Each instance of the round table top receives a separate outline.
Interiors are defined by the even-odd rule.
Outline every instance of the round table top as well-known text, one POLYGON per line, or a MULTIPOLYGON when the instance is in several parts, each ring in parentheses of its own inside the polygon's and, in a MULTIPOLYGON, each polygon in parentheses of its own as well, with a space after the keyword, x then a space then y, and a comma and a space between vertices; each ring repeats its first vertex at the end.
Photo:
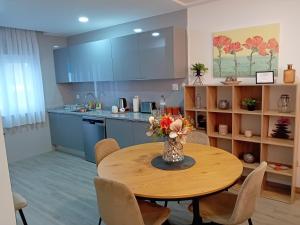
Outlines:
POLYGON ((151 160, 162 153, 163 149, 163 142, 157 142, 131 146, 117 151, 104 158, 98 166, 98 173, 101 177, 114 180, 123 183, 128 186, 135 195, 139 197, 158 199, 181 199, 202 196, 223 190, 235 183, 237 179, 241 176, 243 168, 242 164, 238 158, 231 154, 223 150, 214 147, 197 144, 188 143, 184 145, 184 154, 193 157, 196 162, 194 166, 188 169, 182 170, 170 171, 158 169, 151 165, 151 160))

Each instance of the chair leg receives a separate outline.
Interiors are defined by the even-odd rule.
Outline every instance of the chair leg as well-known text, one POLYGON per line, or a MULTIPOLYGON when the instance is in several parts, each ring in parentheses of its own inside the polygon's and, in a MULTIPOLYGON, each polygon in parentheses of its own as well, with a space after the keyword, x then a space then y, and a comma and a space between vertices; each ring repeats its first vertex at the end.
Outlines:
POLYGON ((169 221, 167 220, 161 225, 171 225, 169 221))
POLYGON ((248 219, 248 224, 251 225, 253 225, 251 218, 248 219))
POLYGON ((168 201, 166 201, 165 200, 164 207, 167 207, 168 205, 168 201))
POLYGON ((25 225, 27 225, 27 222, 23 213, 22 209, 20 209, 19 212, 20 215, 23 223, 25 225))
POLYGON ((99 218, 99 222, 98 225, 101 225, 102 220, 100 216, 99 218))

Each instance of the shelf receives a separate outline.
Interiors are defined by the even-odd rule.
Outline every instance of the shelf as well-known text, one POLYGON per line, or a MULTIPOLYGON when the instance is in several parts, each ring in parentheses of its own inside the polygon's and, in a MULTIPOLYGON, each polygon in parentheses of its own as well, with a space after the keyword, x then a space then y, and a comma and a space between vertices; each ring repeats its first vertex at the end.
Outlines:
POLYGON ((262 191, 262 196, 266 198, 283 202, 287 203, 291 203, 292 199, 291 198, 291 190, 284 185, 280 185, 283 187, 281 187, 278 185, 274 185, 268 184, 271 182, 267 182, 267 183, 262 191))
POLYGON ((262 143, 265 144, 280 146, 289 147, 293 148, 294 146, 294 142, 293 140, 283 139, 268 137, 264 137, 266 138, 262 138, 262 143))
POLYGON ((223 113, 232 113, 232 109, 227 109, 225 110, 216 108, 214 109, 209 109, 208 112, 223 113))
POLYGON ((214 133, 207 135, 210 137, 218 138, 231 140, 232 139, 232 135, 233 134, 229 133, 226 135, 221 135, 217 132, 212 132, 214 133))
POLYGON ((275 170, 272 168, 268 166, 267 167, 266 172, 269 173, 275 174, 279 175, 292 177, 293 173, 293 169, 291 168, 292 169, 282 170, 275 170))
POLYGON ((299 101, 298 94, 298 88, 297 84, 264 84, 260 85, 250 84, 230 85, 215 84, 200 86, 189 85, 185 87, 184 96, 185 115, 189 116, 196 121, 199 114, 206 116, 206 129, 212 146, 218 147, 226 150, 241 159, 244 153, 252 153, 256 159, 255 163, 247 163, 242 161, 244 171, 242 177, 230 190, 239 190, 245 175, 257 168, 260 161, 272 161, 285 163, 291 167, 287 170, 275 170, 268 166, 263 180, 262 191, 264 197, 284 202, 291 203, 295 195, 295 186, 294 182, 297 168, 295 157, 296 148, 298 145, 296 125, 298 120, 299 110, 295 105, 299 101), (277 119, 281 117, 288 117, 291 123, 289 129, 291 132, 290 137, 295 140, 274 138, 270 134, 276 126, 277 119), (277 101, 283 93, 290 96, 290 105, 292 112, 288 113, 280 113, 277 109, 277 101), (240 104, 246 98, 253 98, 257 100, 256 111, 249 111, 240 104), (230 109, 223 110, 218 108, 219 101, 224 99, 230 103, 230 109), (227 125, 229 134, 221 136, 218 132, 220 124, 227 125), (200 109, 195 109, 195 101, 197 95, 201 95, 202 104, 200 109), (249 138, 243 135, 245 130, 251 130, 255 135, 249 138), (281 184, 287 182, 288 185, 281 184))
POLYGON ((262 115, 262 111, 260 110, 251 111, 243 109, 236 109, 238 110, 234 110, 234 113, 238 114, 253 115, 262 115))
POLYGON ((247 163, 242 160, 241 159, 241 163, 242 163, 244 168, 250 169, 254 170, 255 169, 259 166, 259 163, 247 163))
POLYGON ((296 117, 295 112, 287 113, 281 113, 274 110, 274 111, 269 110, 269 111, 264 112, 263 114, 267 116, 271 116, 286 117, 296 117))
POLYGON ((189 111, 202 112, 207 112, 207 109, 205 108, 199 108, 201 109, 193 108, 186 108, 185 111, 189 111))
POLYGON ((261 141, 261 137, 259 136, 255 136, 249 137, 251 138, 245 137, 246 136, 240 134, 240 135, 235 136, 234 139, 235 140, 243 141, 248 142, 260 143, 261 141))

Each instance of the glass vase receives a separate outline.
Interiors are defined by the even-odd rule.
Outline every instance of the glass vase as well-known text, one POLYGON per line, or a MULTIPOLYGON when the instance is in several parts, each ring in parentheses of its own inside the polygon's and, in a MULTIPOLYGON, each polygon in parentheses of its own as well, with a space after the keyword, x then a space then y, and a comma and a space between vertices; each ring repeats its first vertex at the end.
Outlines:
POLYGON ((164 142, 164 146, 163 157, 162 155, 163 160, 169 163, 181 162, 184 159, 183 146, 181 143, 174 138, 169 138, 164 142))

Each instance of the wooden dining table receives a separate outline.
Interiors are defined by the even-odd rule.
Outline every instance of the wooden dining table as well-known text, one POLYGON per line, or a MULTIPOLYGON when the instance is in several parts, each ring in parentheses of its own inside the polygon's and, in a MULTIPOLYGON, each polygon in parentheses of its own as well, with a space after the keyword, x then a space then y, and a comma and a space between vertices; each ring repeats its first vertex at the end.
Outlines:
POLYGON ((102 177, 123 183, 128 186, 138 199, 139 198, 157 201, 161 200, 166 201, 192 200, 193 206, 193 225, 197 225, 202 224, 202 219, 199 212, 199 201, 201 206, 201 198, 225 190, 234 185, 242 173, 243 167, 241 161, 236 157, 227 151, 214 147, 190 143, 185 144, 183 148, 184 154, 191 157, 195 160, 195 164, 191 168, 180 170, 163 170, 152 166, 151 161, 158 156, 162 154, 163 148, 163 142, 150 143, 131 146, 115 152, 104 158, 98 166, 98 175, 102 177))

